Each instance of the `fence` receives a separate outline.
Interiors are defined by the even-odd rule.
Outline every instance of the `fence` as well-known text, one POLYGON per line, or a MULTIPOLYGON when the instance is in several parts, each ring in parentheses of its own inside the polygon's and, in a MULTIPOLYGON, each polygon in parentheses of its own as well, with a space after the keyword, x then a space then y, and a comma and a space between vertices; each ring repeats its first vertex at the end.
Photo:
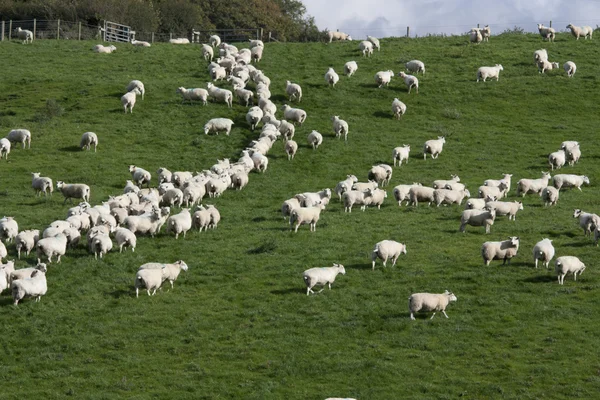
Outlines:
POLYGON ((55 39, 78 40, 89 40, 97 38, 99 31, 97 26, 92 26, 81 22, 77 22, 58 20, 42 20, 32 19, 34 20, 0 21, 0 41, 16 38, 15 29, 20 28, 32 31, 34 35, 34 39, 55 39))

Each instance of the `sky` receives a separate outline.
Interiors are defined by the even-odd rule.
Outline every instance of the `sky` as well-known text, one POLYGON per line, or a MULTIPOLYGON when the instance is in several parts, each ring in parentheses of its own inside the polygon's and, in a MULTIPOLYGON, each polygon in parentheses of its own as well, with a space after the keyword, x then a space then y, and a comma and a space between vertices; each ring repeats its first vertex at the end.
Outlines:
POLYGON ((536 32, 538 22, 549 27, 550 21, 557 32, 566 30, 566 26, 570 23, 581 26, 588 25, 594 28, 600 24, 600 0, 503 0, 489 1, 449 0, 445 1, 435 0, 302 0, 308 15, 313 16, 319 29, 339 30, 349 34, 355 39, 362 39, 369 35, 379 37, 406 36, 407 26, 410 26, 410 36, 424 36, 428 34, 464 34, 479 23, 481 27, 489 25, 494 35, 517 26, 528 32, 536 32))

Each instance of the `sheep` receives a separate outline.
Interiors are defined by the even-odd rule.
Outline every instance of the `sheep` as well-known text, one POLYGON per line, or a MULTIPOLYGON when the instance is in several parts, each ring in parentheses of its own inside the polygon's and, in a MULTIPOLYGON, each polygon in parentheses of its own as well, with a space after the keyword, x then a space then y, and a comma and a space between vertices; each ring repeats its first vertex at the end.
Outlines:
POLYGON ((234 92, 240 103, 247 107, 249 106, 249 104, 253 102, 254 93, 250 90, 245 89, 240 87, 234 87, 234 92))
POLYGON ((534 63, 537 65, 538 62, 544 60, 548 60, 548 54, 546 49, 539 49, 534 52, 534 63))
POLYGON ((169 38, 169 43, 172 44, 188 44, 190 43, 189 39, 185 38, 171 38, 170 40, 169 38))
POLYGON ((350 41, 352 40, 351 36, 343 32, 335 31, 327 31, 327 36, 330 44, 333 40, 346 41, 344 40, 350 41))
POLYGON ((103 255, 107 254, 113 247, 112 241, 108 235, 103 234, 99 234, 93 237, 90 247, 90 249, 94 254, 95 259, 97 259, 99 255, 102 260, 103 255))
POLYGON ((499 180, 489 179, 488 178, 485 182, 484 180, 484 186, 492 186, 499 187, 503 182, 504 184, 504 188, 503 192, 502 197, 506 197, 511 185, 511 180, 512 174, 505 174, 507 173, 503 174, 503 178, 499 180))
MULTIPOLYGON (((246 120, 249 125, 253 132, 262 119, 264 115, 263 110, 256 106, 250 108, 246 114, 246 120)), ((233 122, 234 121, 228 120, 229 121, 233 124, 233 122)), ((229 125, 229 130, 231 129, 229 125)), ((228 136, 229 132, 227 132, 228 136)))
POLYGON ((378 186, 377 182, 373 181, 369 181, 367 182, 356 182, 352 185, 351 189, 353 190, 364 191, 368 189, 376 189, 378 186))
POLYGON ((169 208, 164 208, 160 209, 155 207, 154 206, 150 214, 138 215, 129 215, 123 222, 123 226, 133 232, 134 234, 139 233, 141 234, 150 233, 152 237, 161 230, 160 229, 166 220, 169 214, 169 208))
POLYGON ((498 197, 492 197, 488 196, 485 198, 476 198, 470 199, 466 202, 465 209, 472 209, 483 210, 486 206, 487 202, 491 201, 495 201, 498 197))
POLYGON ((215 86, 209 82, 207 86, 208 95, 216 101, 219 102, 223 102, 227 104, 228 108, 232 108, 233 96, 232 92, 226 89, 222 89, 215 86))
POLYGON ((594 230, 594 243, 597 247, 599 242, 600 236, 600 231, 599 226, 596 226, 594 230))
POLYGON ((579 161, 579 160, 581 156, 581 152, 579 144, 574 144, 576 145, 569 145, 564 149, 566 154, 566 158, 569 165, 572 166, 579 161))
POLYGON ((344 68, 344 72, 347 77, 350 77, 357 71, 358 67, 356 61, 349 61, 345 63, 344 68))
POLYGON ((222 175, 222 176, 209 179, 205 185, 206 191, 210 197, 220 197, 227 189, 231 184, 231 178, 227 175, 222 175))
POLYGON ((344 137, 345 141, 347 141, 348 131, 349 133, 348 124, 346 121, 340 119, 339 116, 334 116, 330 119, 332 119, 334 132, 337 138, 341 138, 342 134, 344 137))
MULTIPOLYGON (((47 266, 44 262, 33 267, 23 268, 16 270, 10 272, 10 277, 9 281, 12 282, 17 280, 30 278, 35 271, 40 271, 46 274, 47 270, 47 266)), ((0 276, 5 275, 2 273, 0 273, 0 276)))
POLYGON ((11 149, 11 143, 8 139, 4 138, 0 138, 0 160, 4 157, 6 161, 7 159, 11 149))
POLYGON ((78 199, 82 199, 82 201, 89 202, 90 196, 90 187, 85 184, 67 184, 62 181, 58 181, 56 184, 57 189, 61 191, 61 192, 65 198, 63 203, 64 205, 68 199, 72 202, 72 198, 78 199))
POLYGON ((289 140, 293 139, 293 138, 295 134, 295 125, 292 124, 285 120, 281 120, 280 123, 278 130, 285 138, 289 140))
POLYGON ((47 290, 46 274, 40 270, 33 272, 30 278, 19 279, 11 283, 11 288, 14 305, 17 306, 19 301, 26 297, 34 297, 36 302, 39 302, 42 296, 46 294, 47 290))
POLYGON ((394 75, 393 71, 392 70, 388 70, 386 71, 380 71, 376 73, 374 77, 375 81, 378 86, 380 89, 383 85, 388 86, 391 81, 391 79, 394 75))
POLYGON ((131 173, 133 182, 139 187, 141 188, 145 182, 148 188, 151 180, 151 174, 146 170, 141 168, 134 165, 129 165, 129 172, 131 173))
POLYGON ((93 132, 86 132, 82 135, 79 147, 83 150, 84 148, 89 151, 92 145, 94 146, 94 152, 96 152, 98 141, 97 135, 93 132))
POLYGON ((576 72, 577 68, 575 63, 571 61, 567 61, 563 66, 563 68, 567 74, 568 78, 573 77, 573 76, 576 72))
POLYGON ((8 261, 4 264, 0 264, 0 293, 6 288, 10 287, 11 281, 11 274, 15 271, 14 264, 14 260, 8 261))
MULTIPOLYGON (((172 179, 172 172, 168 170, 168 169, 164 167, 160 167, 157 171, 159 185, 163 183, 170 183, 172 179)), ((135 192, 140 191, 138 187, 134 185, 132 181, 127 181, 127 184, 131 187, 131 191, 135 192), (137 191, 134 189, 137 188, 137 191)))
POLYGON ((351 212, 353 204, 360 205, 363 212, 366 208, 366 203, 368 202, 368 198, 372 196, 374 189, 369 189, 363 190, 350 190, 343 193, 341 199, 345 207, 344 212, 351 212))
POLYGON ((473 209, 463 210, 461 217, 461 225, 459 231, 464 233, 466 225, 477 226, 485 226, 486 234, 490 233, 490 228, 493 224, 495 219, 496 214, 495 209, 487 209, 481 210, 473 209))
POLYGON ((545 238, 538 242, 537 242, 533 248, 533 256, 535 264, 535 268, 538 269, 538 261, 542 261, 543 264, 548 270, 550 261, 551 261, 555 254, 555 249, 552 243, 552 239, 545 238))
POLYGON ((479 28, 472 28, 470 32, 470 34, 469 38, 471 43, 474 43, 479 44, 481 41, 482 43, 483 38, 482 34, 479 28))
POLYGON ((470 193, 467 189, 458 191, 446 189, 435 189, 433 193, 434 202, 438 208, 442 203, 450 205, 456 203, 460 205, 465 197, 470 197, 470 193))
POLYGON ((46 197, 48 194, 52 195, 53 191, 53 183, 51 178, 47 177, 40 177, 41 173, 37 172, 37 173, 32 172, 32 188, 36 191, 36 196, 39 196, 43 192, 46 197))
POLYGON ((322 134, 321 134, 315 130, 314 130, 308 135, 307 139, 308 143, 312 146, 313 150, 317 149, 322 142, 323 140, 322 134))
POLYGON ((585 184, 589 185, 590 183, 589 178, 584 175, 562 174, 557 174, 552 178, 554 187, 559 190, 564 187, 572 188, 574 187, 581 191, 581 185, 585 184))
POLYGON ((453 293, 446 290, 443 294, 420 293, 414 293, 409 298, 409 308, 411 320, 415 320, 414 313, 421 311, 427 312, 434 311, 430 319, 433 319, 436 313, 440 310, 447 319, 448 317, 445 311, 446 308, 450 302, 457 301, 457 297, 453 293))
MULTIPOLYGON (((7 257, 8 253, 5 245, 3 244, 5 243, 0 242, 0 264, 2 261, 2 259, 7 257)), ((19 252, 19 260, 20 258, 20 250, 19 252)), ((1 276, 1 272, 0 274, 1 276)))
POLYGON ((296 142, 292 140, 287 140, 285 143, 285 151, 288 157, 288 160, 292 160, 297 152, 298 146, 297 142, 296 142))
POLYGON ((98 44, 93 47, 93 51, 97 53, 106 54, 110 54, 115 51, 116 51, 116 47, 113 45, 105 46, 98 44))
POLYGON ((597 214, 584 212, 580 209, 575 209, 573 215, 574 218, 579 218, 579 223, 583 230, 585 235, 587 236, 591 235, 591 233, 596 227, 600 226, 600 218, 597 214))
POLYGON ((499 186, 489 186, 483 185, 478 188, 478 194, 479 198, 494 197, 500 199, 507 195, 507 188, 505 182, 501 182, 499 186))
POLYGON ((518 201, 507 202, 497 201, 490 201, 485 204, 489 207, 493 207, 496 212, 496 216, 501 216, 508 215, 508 219, 515 221, 516 219, 516 214, 519 210, 523 210, 523 203, 518 201))
POLYGON ((380 51, 380 43, 379 39, 369 35, 367 35, 367 40, 372 43, 373 47, 374 48, 378 50, 376 51, 380 51))
POLYGON ((392 267, 394 267, 398 258, 402 254, 407 254, 406 245, 392 240, 384 240, 375 244, 374 248, 371 254, 372 270, 374 270, 376 261, 378 258, 382 260, 384 268, 386 266, 387 260, 390 259, 392 260, 392 267))
POLYGON ((530 193, 534 193, 538 194, 542 191, 544 187, 548 186, 548 181, 550 180, 551 176, 549 172, 542 172, 542 178, 538 179, 522 179, 517 182, 516 196, 520 196, 525 197, 526 194, 530 193))
POLYGON ((140 41, 133 39, 132 38, 131 43, 133 46, 144 47, 151 47, 151 43, 150 43, 146 41, 140 41))
POLYGON ((434 180, 432 187, 435 189, 441 189, 445 188, 447 184, 451 184, 453 183, 460 182, 460 178, 458 175, 452 174, 450 180, 434 180))
POLYGON ((136 102, 136 96, 140 93, 139 89, 135 88, 135 89, 131 91, 124 94, 121 98, 121 102, 123 106, 125 114, 126 112, 127 114, 127 109, 129 108, 131 114, 136 102))
POLYGON ((547 60, 541 60, 537 62, 538 70, 538 72, 543 74, 546 71, 550 71, 550 70, 559 68, 559 63, 557 62, 550 62, 547 60))
POLYGON ((359 49, 365 57, 368 56, 370 57, 373 53, 373 43, 367 40, 368 41, 361 41, 359 44, 359 49))
MULTIPOLYGON (((18 259, 20 259, 21 253, 23 251, 29 256, 30 251, 34 248, 39 238, 40 234, 40 230, 25 230, 20 232, 19 232, 15 238, 15 245, 18 255, 18 259)), ((0 263, 2 258, 0 257, 0 263)))
POLYGON ((335 188, 334 191, 338 196, 340 202, 342 198, 342 194, 346 192, 351 190, 354 183, 358 182, 357 176, 353 175, 347 175, 347 177, 345 180, 338 182, 338 183, 335 188))
POLYGON ((203 88, 193 88, 187 89, 183 87, 179 87, 176 91, 176 93, 182 95, 182 105, 188 99, 192 104, 192 101, 201 101, 203 105, 207 105, 208 95, 208 91, 203 88))
POLYGON ((67 245, 68 240, 66 235, 62 233, 58 233, 56 236, 39 239, 36 245, 37 256, 37 260, 38 264, 41 263, 41 256, 44 255, 48 258, 48 263, 52 263, 52 258, 55 254, 57 257, 57 263, 60 263, 61 257, 63 255, 66 253, 67 245))
POLYGON ((301 86, 295 83, 291 83, 288 79, 288 81, 286 81, 286 93, 291 103, 294 99, 300 102, 302 98, 302 90, 301 86))
POLYGON ((180 207, 183 201, 183 193, 179 188, 174 188, 166 191, 164 195, 161 198, 159 202, 160 206, 171 207, 175 206, 180 207))
POLYGON ((328 205, 332 195, 331 189, 327 188, 317 192, 306 192, 298 194, 294 197, 299 200, 301 207, 310 207, 315 206, 322 203, 324 207, 328 205))
MULTIPOLYGON (((331 291, 331 285, 335 280, 339 273, 345 275, 346 271, 343 265, 335 263, 334 262, 332 267, 319 267, 308 269, 303 272, 303 279, 306 285, 307 289, 307 297, 311 292, 315 294, 312 289, 317 285, 321 285, 323 286, 328 285, 331 291)), ((325 289, 323 288, 317 293, 320 293, 325 289)))
POLYGON ((214 47, 218 48, 221 44, 221 40, 219 36, 217 35, 213 35, 209 37, 209 43, 214 49, 214 47))
POLYGON ((264 49, 264 47, 258 46, 251 48, 251 60, 256 63, 260 62, 262 58, 264 49))
POLYGON ((445 143, 445 137, 439 135, 437 139, 433 139, 426 141, 424 145, 423 151, 424 161, 427 157, 427 154, 431 154, 431 158, 436 159, 442 151, 445 143))
POLYGON ((482 41, 484 41, 489 42, 489 38, 491 35, 491 30, 489 26, 490 25, 485 25, 485 27, 481 29, 480 30, 482 37, 482 41))
POLYGON ((578 258, 574 256, 561 256, 556 259, 555 264, 555 272, 557 273, 558 281, 559 285, 564 285, 564 280, 565 276, 569 273, 573 273, 574 281, 576 281, 577 274, 581 275, 586 268, 585 264, 578 258))
POLYGON ((213 205, 206 205, 206 208, 210 215, 210 222, 208 226, 209 228, 213 229, 217 228, 217 226, 221 219, 221 217, 220 213, 217 208, 213 205))
POLYGON ((262 173, 264 173, 266 170, 268 166, 268 158, 261 153, 262 152, 254 151, 252 154, 251 158, 254 164, 254 168, 262 173))
POLYGON ((32 43, 33 41, 33 32, 29 30, 25 30, 20 27, 19 26, 16 30, 17 35, 19 39, 23 41, 22 44, 32 43))
POLYGON ((178 239, 178 235, 183 232, 183 237, 185 238, 187 231, 191 229, 192 223, 192 219, 189 208, 185 208, 187 209, 182 209, 180 213, 169 217, 166 222, 166 233, 168 234, 172 232, 175 234, 175 238, 178 239))
POLYGON ((393 102, 392 103, 392 111, 394 118, 400 120, 402 116, 406 113, 406 109, 407 109, 406 105, 397 98, 394 98, 393 102))
MULTIPOLYGON (((201 202, 206 193, 206 189, 205 185, 196 184, 194 183, 190 183, 184 188, 183 193, 183 204, 187 207, 192 206, 197 203, 201 202)), ((232 181, 234 180, 232 175, 232 181)))
POLYGON ((423 186, 419 183, 414 183, 410 185, 401 184, 394 187, 393 192, 395 200, 398 202, 398 206, 402 207, 401 206, 402 201, 407 200, 407 204, 405 205, 408 205, 410 201, 409 199, 409 195, 410 189, 414 186, 423 186))
POLYGON ((210 71, 210 76, 214 83, 218 80, 222 80, 221 81, 227 77, 227 72, 226 68, 221 66, 217 64, 217 65, 213 67, 210 71))
POLYGON ((298 108, 291 108, 288 104, 284 104, 282 109, 284 113, 284 119, 291 121, 295 123, 297 122, 301 127, 305 121, 307 117, 307 113, 303 110, 298 108))
POLYGON ((405 144, 401 147, 397 147, 393 149, 392 157, 393 157, 394 166, 396 166, 397 161, 399 166, 403 165, 402 164, 402 160, 403 162, 404 160, 406 165, 408 163, 410 150, 410 145, 405 144))
POLYGON ((368 175, 368 181, 374 181, 383 186, 388 185, 392 177, 392 171, 393 173, 392 167, 386 164, 379 164, 373 167, 369 170, 368 175))
POLYGON ((540 196, 544 202, 544 206, 555 205, 556 205, 557 202, 559 198, 559 190, 552 186, 548 186, 544 188, 540 194, 540 196))
POLYGON ((387 193, 385 190, 376 188, 372 190, 371 194, 372 195, 365 198, 365 205, 368 206, 375 206, 379 209, 382 204, 387 197, 387 193))
POLYGON ((564 150, 558 150, 558 151, 551 153, 548 158, 548 162, 551 167, 551 170, 554 170, 554 168, 559 169, 566 164, 566 154, 564 150))
MULTIPOLYGON (((117 225, 121 225, 126 217, 129 215, 128 208, 117 207, 112 209, 111 210, 111 216, 113 216, 117 224, 117 225)), ((89 217, 88 220, 89 222, 89 217)))
POLYGON ((244 171, 238 171, 231 175, 231 180, 232 182, 231 187, 237 190, 241 190, 248 184, 249 180, 248 173, 244 171))
POLYGON ((406 74, 406 73, 402 71, 397 75, 403 79, 408 89, 408 94, 410 94, 412 88, 414 87, 416 91, 417 95, 418 94, 419 84, 418 80, 415 76, 406 74))
POLYGON ((583 26, 581 27, 572 25, 570 22, 566 27, 566 28, 571 30, 572 35, 578 40, 580 36, 583 36, 587 41, 588 35, 591 41, 593 33, 593 28, 589 26, 583 26))
POLYGON ((203 59, 209 62, 211 62, 213 60, 214 54, 213 48, 209 45, 205 44, 202 44, 201 51, 201 52, 203 59))
POLYGON ((416 74, 420 72, 424 75, 425 73, 425 66, 423 62, 419 60, 411 60, 405 64, 405 67, 408 72, 412 72, 416 74))
POLYGON ((200 233, 203 229, 206 231, 210 225, 211 219, 211 215, 209 211, 201 205, 198 205, 196 210, 192 216, 192 228, 197 228, 200 233))
POLYGON ((6 137, 11 143, 21 143, 24 150, 26 143, 29 150, 31 143, 31 132, 26 129, 12 129, 6 137))
POLYGON ((162 282, 168 279, 171 283, 172 289, 174 280, 177 278, 181 270, 187 271, 188 267, 181 259, 175 263, 171 264, 151 263, 147 263, 140 266, 137 272, 134 285, 136 292, 136 298, 139 297, 139 288, 146 288, 148 295, 155 295, 156 291, 162 284, 162 282), (152 294, 149 292, 152 290, 152 294))
POLYGON ((145 87, 143 83, 141 81, 137 80, 133 80, 127 85, 126 90, 126 92, 130 92, 133 90, 137 88, 139 92, 140 93, 136 93, 142 95, 142 100, 144 100, 145 91, 145 87))
POLYGON ((538 24, 537 26, 540 34, 544 40, 549 40, 547 41, 553 42, 555 38, 555 33, 556 33, 554 29, 550 27, 546 27, 542 24, 538 24))
POLYGON ((409 191, 409 197, 411 205, 418 206, 418 201, 424 202, 428 202, 429 207, 433 201, 434 203, 434 192, 436 189, 430 187, 422 186, 413 186, 409 191))
POLYGON ((485 266, 489 266, 490 262, 495 259, 503 259, 503 266, 508 262, 509 266, 511 258, 516 256, 517 254, 520 242, 518 237, 509 237, 508 240, 500 241, 491 241, 485 242, 482 246, 481 252, 485 266))
POLYGON ((335 85, 339 80, 339 76, 334 70, 331 66, 329 68, 324 76, 325 80, 329 86, 334 87, 335 85))
POLYGON ((496 65, 492 67, 488 66, 485 66, 478 68, 477 73, 477 83, 481 79, 485 82, 487 78, 496 78, 497 82, 499 79, 499 75, 500 71, 503 71, 503 68, 501 64, 496 64, 496 65))
POLYGON ((265 98, 264 94, 260 93, 256 96, 258 96, 258 105, 264 113, 266 115, 270 115, 274 116, 277 110, 276 105, 270 100, 266 98, 265 98))
POLYGON ((256 47, 264 47, 264 42, 261 40, 256 39, 258 40, 249 39, 250 45, 251 48, 256 47))

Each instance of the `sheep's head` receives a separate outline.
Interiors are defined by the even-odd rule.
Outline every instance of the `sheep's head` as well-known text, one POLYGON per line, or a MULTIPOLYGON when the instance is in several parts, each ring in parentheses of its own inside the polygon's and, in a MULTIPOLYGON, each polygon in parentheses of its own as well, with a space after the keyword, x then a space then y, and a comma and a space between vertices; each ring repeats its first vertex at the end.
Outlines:
POLYGON ((445 290, 444 295, 446 295, 448 298, 448 302, 457 301, 457 297, 451 292, 447 290, 445 290))

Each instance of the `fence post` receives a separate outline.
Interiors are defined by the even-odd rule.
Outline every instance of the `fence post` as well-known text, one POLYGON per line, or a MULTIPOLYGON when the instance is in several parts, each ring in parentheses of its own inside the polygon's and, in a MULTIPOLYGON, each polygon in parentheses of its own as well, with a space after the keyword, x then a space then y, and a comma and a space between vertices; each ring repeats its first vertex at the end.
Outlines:
POLYGON ((58 40, 60 37, 59 33, 60 31, 60 19, 58 19, 57 22, 57 30, 56 39, 58 40))
POLYGON ((82 25, 80 21, 78 25, 78 40, 81 40, 81 29, 82 25))
POLYGON ((38 20, 34 19, 33 31, 33 35, 34 39, 36 37, 36 33, 37 21, 38 20))
POLYGON ((268 42, 271 42, 271 31, 269 31, 268 36, 268 42))
POLYGON ((12 20, 10 20, 9 23, 9 31, 8 40, 10 41, 12 38, 12 20))
POLYGON ((410 28, 411 27, 407 26, 406 37, 410 37, 410 28))
POLYGON ((154 43, 154 32, 152 32, 151 35, 151 43, 154 43))
POLYGON ((549 25, 550 29, 552 26, 552 22, 550 19, 549 25))
POLYGON ((172 38, 172 33, 170 33, 169 35, 170 41, 172 38))
POLYGON ((2 20, 1 24, 0 41, 4 41, 4 34, 5 26, 5 22, 6 21, 2 20))
POLYGON ((480 28, 480 24, 478 22, 477 26, 478 30, 480 28))
POLYGON ((263 40, 261 39, 264 37, 263 34, 263 28, 260 28, 260 35, 259 39, 263 40))

